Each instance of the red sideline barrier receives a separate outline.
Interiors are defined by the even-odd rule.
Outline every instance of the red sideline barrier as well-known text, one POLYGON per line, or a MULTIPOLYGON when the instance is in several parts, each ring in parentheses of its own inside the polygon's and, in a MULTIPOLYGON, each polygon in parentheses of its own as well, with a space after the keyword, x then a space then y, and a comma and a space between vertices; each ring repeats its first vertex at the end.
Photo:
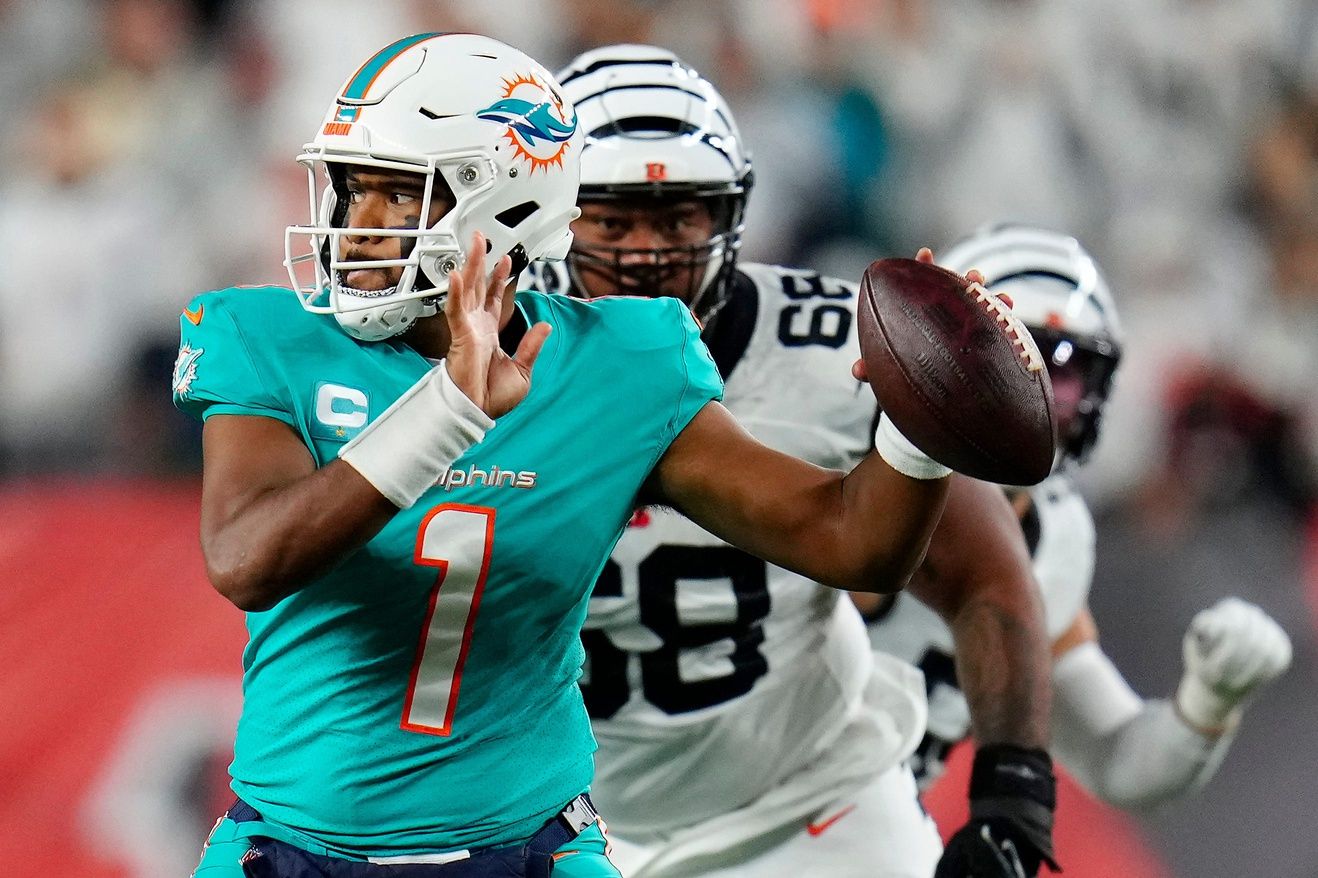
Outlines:
MULTIPOLYGON (((6 875, 131 878, 148 873, 130 864, 155 857, 171 868, 181 854, 149 850, 151 830, 137 832, 139 817, 162 811, 139 783, 168 756, 169 740, 145 754, 144 770, 128 772, 129 797, 114 803, 120 815, 99 813, 96 798, 114 800, 117 793, 102 788, 148 706, 175 686, 218 679, 235 687, 241 675, 241 649, 246 640, 241 614, 212 591, 205 578, 198 545, 198 499, 194 486, 65 483, 0 488, 0 612, 5 621, 0 646, 0 703, 8 707, 0 731, 0 858, 6 875)), ((187 875, 196 860, 198 835, 173 843, 192 847, 188 862, 174 875, 187 875)), ((204 714, 211 701, 231 715, 233 702, 218 697, 189 712, 204 714)), ((157 723, 161 733, 177 732, 168 716, 157 723)), ((232 739, 231 720, 220 738, 232 739)))
MULTIPOLYGON (((0 703, 8 707, 0 731, 0 859, 4 875, 133 878, 188 875, 210 823, 228 801, 224 775, 239 696, 240 656, 245 640, 241 614, 213 592, 205 580, 197 539, 197 492, 191 485, 65 482, 0 488, 0 611, 5 622, 0 643, 0 703)), ((1068 878, 1169 878, 1126 819, 1099 805, 1065 780, 1060 793, 1058 848, 1068 878)), ((928 805, 946 833, 964 822, 969 756, 965 747, 953 756, 949 775, 929 794, 928 805)))

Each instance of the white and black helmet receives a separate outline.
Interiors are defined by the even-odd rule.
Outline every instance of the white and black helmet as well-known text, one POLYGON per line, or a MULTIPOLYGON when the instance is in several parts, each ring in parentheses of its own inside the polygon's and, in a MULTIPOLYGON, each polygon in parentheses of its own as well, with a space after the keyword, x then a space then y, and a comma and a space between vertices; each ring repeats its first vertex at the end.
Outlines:
POLYGON ((728 105, 713 85, 671 52, 654 46, 622 44, 595 49, 580 55, 558 74, 564 94, 575 105, 584 137, 580 198, 581 202, 638 198, 697 199, 707 202, 715 222, 713 235, 702 244, 646 252, 654 259, 622 261, 622 257, 640 252, 612 247, 575 244, 568 257, 568 268, 578 289, 582 270, 604 271, 615 277, 635 275, 640 289, 658 288, 658 281, 679 269, 691 269, 692 287, 685 299, 699 318, 709 319, 726 300, 740 244, 747 199, 753 182, 752 165, 728 105))
POLYGON ((983 228, 939 255, 938 263, 960 274, 978 268, 991 292, 1010 296, 1014 314, 1027 326, 1046 359, 1056 389, 1064 372, 1078 377, 1083 386, 1072 423, 1061 425, 1061 453, 1074 460, 1083 461, 1098 439, 1102 409, 1108 398, 1122 351, 1123 336, 1116 308, 1107 283, 1095 262, 1075 238, 1054 231, 1018 224, 994 224, 983 228))
POLYGON ((477 229, 487 238, 486 272, 491 272, 505 254, 512 255, 514 275, 533 259, 564 259, 571 242, 570 222, 575 219, 581 140, 576 114, 552 76, 529 56, 496 40, 473 34, 423 33, 399 40, 373 54, 341 87, 314 139, 297 158, 308 170, 311 223, 286 229, 286 264, 293 287, 309 311, 334 314, 344 330, 360 340, 373 341, 392 337, 441 307, 447 292, 449 271, 462 265, 465 249, 477 229), (412 229, 347 229, 346 166, 415 173, 425 179, 420 215, 427 218, 432 201, 443 196, 455 205, 432 226, 412 229), (345 235, 402 238, 400 258, 346 262, 339 247, 345 235), (342 282, 344 271, 365 267, 402 269, 398 284, 382 291, 356 290, 342 282))

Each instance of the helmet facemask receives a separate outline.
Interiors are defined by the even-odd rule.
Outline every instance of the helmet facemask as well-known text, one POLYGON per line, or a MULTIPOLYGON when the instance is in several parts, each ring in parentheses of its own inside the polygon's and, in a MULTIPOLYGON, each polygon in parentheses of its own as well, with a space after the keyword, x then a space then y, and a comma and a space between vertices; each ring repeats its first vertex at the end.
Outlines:
POLYGON ((460 202, 478 199, 493 183, 496 169, 480 155, 435 156, 423 163, 348 155, 339 156, 323 151, 305 153, 298 159, 307 169, 313 225, 290 227, 286 233, 287 263, 295 288, 309 311, 334 314, 345 331, 363 341, 377 341, 403 332, 418 319, 436 314, 446 298, 449 272, 463 265, 463 247, 455 228, 460 202), (347 226, 348 204, 346 173, 349 164, 365 171, 393 171, 416 176, 423 182, 417 228, 364 228, 347 226), (398 238, 398 257, 350 260, 352 244, 348 237, 398 238), (395 285, 379 290, 355 289, 345 281, 349 271, 371 268, 402 270, 395 285), (427 226, 433 204, 442 201, 453 206, 427 226))
POLYGON ((598 236, 590 243, 576 239, 567 264, 577 295, 613 294, 680 297, 706 325, 717 314, 730 295, 753 175, 750 156, 743 145, 730 109, 715 87, 669 51, 655 46, 617 45, 590 50, 574 59, 559 75, 565 95, 576 106, 586 137, 583 149, 580 200, 583 204, 623 203, 640 211, 662 210, 663 206, 695 199, 708 207, 714 225, 711 234, 701 242, 663 236, 664 246, 640 249, 611 246, 607 237, 598 236), (596 282, 583 290, 585 278, 596 282))
POLYGON ((1058 418, 1059 464, 1066 459, 1081 464, 1087 459, 1098 439, 1102 412, 1112 388, 1113 379, 1120 360, 1120 349, 1104 339, 1082 338, 1062 331, 1030 326, 1030 332, 1045 359, 1053 389, 1058 418))
POLYGON ((651 202, 656 206, 696 200, 707 207, 712 223, 712 234, 702 242, 646 248, 619 247, 601 243, 589 243, 576 236, 567 260, 573 291, 582 296, 588 288, 586 277, 593 275, 602 279, 610 294, 644 296, 671 295, 683 300, 702 323, 708 324, 727 301, 741 240, 746 192, 741 186, 734 193, 721 188, 709 192, 702 187, 639 187, 619 186, 606 191, 582 191, 582 203, 625 202, 645 210, 651 202), (674 287, 674 279, 685 277, 685 281, 674 287))

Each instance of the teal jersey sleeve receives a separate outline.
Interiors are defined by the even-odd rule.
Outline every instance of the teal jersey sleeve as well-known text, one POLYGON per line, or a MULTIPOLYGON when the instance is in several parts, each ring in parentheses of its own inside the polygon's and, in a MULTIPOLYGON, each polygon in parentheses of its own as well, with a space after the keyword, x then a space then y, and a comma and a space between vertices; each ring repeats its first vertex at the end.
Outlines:
POLYGON ((215 414, 257 415, 275 418, 290 425, 294 424, 293 407, 261 367, 250 329, 261 326, 259 321, 248 319, 243 327, 235 314, 259 304, 258 297, 270 294, 262 288, 234 288, 197 295, 180 316, 180 348, 173 372, 172 387, 174 404, 184 412, 203 421, 215 414))
POLYGON ((677 299, 668 298, 663 300, 678 312, 675 317, 681 336, 681 361, 684 374, 682 387, 673 421, 670 425, 669 444, 708 402, 722 399, 724 385, 713 358, 701 337, 701 328, 689 309, 677 299))

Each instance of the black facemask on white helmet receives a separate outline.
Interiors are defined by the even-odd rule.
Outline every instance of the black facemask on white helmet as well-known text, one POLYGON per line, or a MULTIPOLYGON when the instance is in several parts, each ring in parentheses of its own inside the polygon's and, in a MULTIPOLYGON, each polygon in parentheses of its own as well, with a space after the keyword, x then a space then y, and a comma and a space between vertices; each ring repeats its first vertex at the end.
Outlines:
POLYGON ((1092 258, 1073 237, 1044 229, 1022 225, 1002 224, 986 227, 938 256, 939 264, 962 274, 976 268, 984 275, 986 287, 996 294, 1007 294, 1013 302, 1013 313, 1028 327, 1048 365, 1057 408, 1065 418, 1059 425, 1059 458, 1083 462, 1098 440, 1102 411, 1108 399, 1121 355, 1123 333, 1107 283, 1092 258))
POLYGON ((691 245, 636 249, 574 243, 567 262, 575 290, 581 292, 583 274, 602 274, 617 293, 653 296, 679 274, 689 278, 687 288, 677 293, 701 320, 708 322, 726 302, 741 241, 746 204, 753 182, 752 166, 728 106, 715 87, 666 49, 639 45, 616 45, 585 52, 559 73, 565 94, 576 106, 584 136, 580 202, 669 203, 694 199, 708 207, 714 230, 707 240, 691 245))
POLYGON ((532 259, 564 259, 571 242, 570 222, 579 214, 576 204, 582 136, 575 111, 552 76, 525 54, 498 41, 478 35, 430 33, 404 38, 376 52, 344 83, 314 138, 297 158, 308 170, 311 224, 287 228, 285 264, 295 291, 309 312, 334 314, 343 331, 363 341, 376 341, 394 336, 443 307, 450 271, 462 267, 465 250, 477 230, 486 236, 485 270, 488 276, 504 255, 512 256, 514 275, 532 259), (422 184, 418 228, 367 229, 346 227, 345 174, 350 165, 364 172, 400 172, 418 177, 422 184), (354 238, 397 239, 397 256, 366 261, 344 259, 354 238), (345 283, 347 272, 368 267, 400 272, 397 282, 384 290, 358 290, 345 283), (430 225, 431 205, 441 199, 454 205, 430 225))

